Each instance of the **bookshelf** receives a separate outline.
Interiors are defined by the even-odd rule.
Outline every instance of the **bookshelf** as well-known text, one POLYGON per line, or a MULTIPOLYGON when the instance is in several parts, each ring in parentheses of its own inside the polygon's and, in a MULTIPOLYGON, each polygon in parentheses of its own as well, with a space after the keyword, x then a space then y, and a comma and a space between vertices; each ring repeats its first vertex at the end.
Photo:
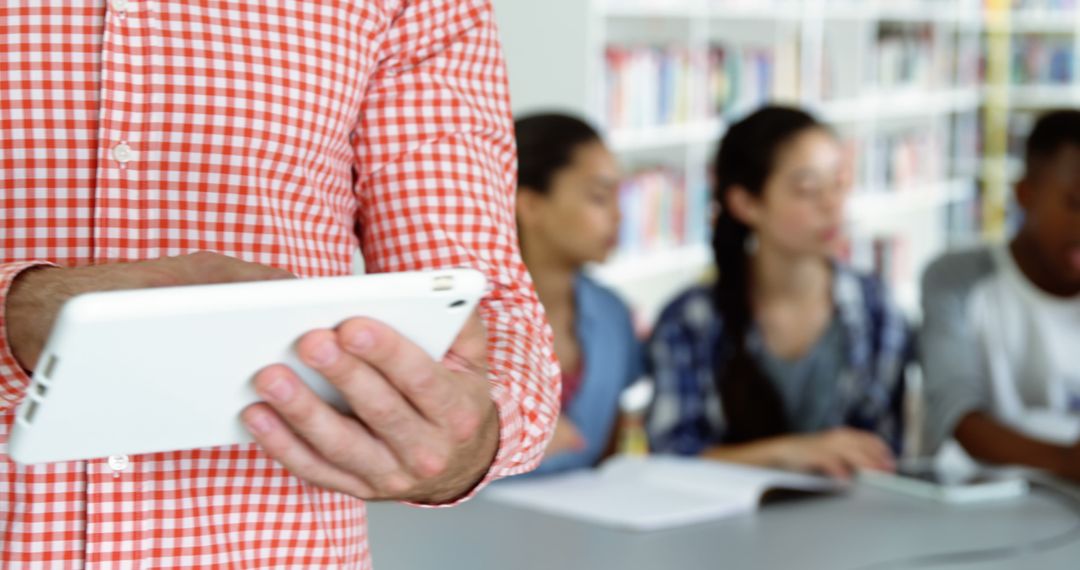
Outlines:
POLYGON ((1080 8, 1076 0, 985 0, 984 25, 985 62, 983 125, 983 161, 978 173, 981 182, 983 230, 989 239, 1000 239, 1007 234, 1011 201, 1011 188, 1022 172, 1022 144, 1037 115, 1049 109, 1080 106, 1080 90, 1076 87, 1080 74, 1080 8))
POLYGON ((1011 105, 1072 101, 1073 91, 1056 85, 993 90, 981 71, 991 29, 1016 34, 1023 29, 1075 38, 1076 21, 1064 24, 1057 11, 1027 7, 1015 27, 987 17, 983 0, 549 0, 542 3, 494 0, 508 67, 514 113, 556 109, 581 114, 602 128, 629 176, 622 203, 629 212, 618 252, 604 265, 591 270, 635 306, 648 323, 672 295, 704 276, 712 260, 707 228, 710 219, 708 165, 727 124, 766 100, 807 106, 834 127, 857 161, 857 183, 850 206, 850 260, 859 267, 877 271, 890 281, 905 308, 917 314, 917 279, 926 263, 949 247, 973 241, 979 233, 980 205, 976 180, 995 168, 1015 168, 1006 154, 982 161, 987 100, 1006 91, 1011 105), (640 181, 659 172, 676 181, 642 191, 640 181))

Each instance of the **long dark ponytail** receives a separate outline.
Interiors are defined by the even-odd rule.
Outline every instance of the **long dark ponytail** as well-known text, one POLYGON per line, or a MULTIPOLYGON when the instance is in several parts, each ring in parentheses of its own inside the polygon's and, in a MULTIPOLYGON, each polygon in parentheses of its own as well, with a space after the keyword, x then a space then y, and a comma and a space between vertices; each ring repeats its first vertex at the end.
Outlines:
POLYGON ((738 186, 754 196, 761 196, 782 147, 807 129, 824 128, 817 120, 801 110, 768 105, 732 125, 721 142, 714 165, 715 200, 720 209, 714 227, 712 244, 718 277, 714 290, 714 303, 723 321, 725 345, 720 347, 713 377, 722 400, 727 427, 727 443, 739 443, 779 435, 789 431, 789 424, 780 395, 747 350, 747 337, 754 319, 750 291, 750 268, 747 248, 752 236, 751 228, 736 218, 727 206, 730 192, 738 186))

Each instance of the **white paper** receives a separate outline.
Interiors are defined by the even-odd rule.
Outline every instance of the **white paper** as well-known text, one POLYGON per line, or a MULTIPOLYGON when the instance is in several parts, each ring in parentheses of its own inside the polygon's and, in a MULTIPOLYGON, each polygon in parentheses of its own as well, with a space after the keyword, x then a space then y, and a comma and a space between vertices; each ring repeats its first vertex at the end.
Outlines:
POLYGON ((765 491, 774 488, 827 492, 841 490, 843 485, 820 478, 695 459, 655 456, 648 458, 615 458, 597 470, 590 470, 520 481, 507 481, 489 488, 482 496, 489 500, 608 526, 640 531, 654 530, 710 521, 754 511, 765 491))

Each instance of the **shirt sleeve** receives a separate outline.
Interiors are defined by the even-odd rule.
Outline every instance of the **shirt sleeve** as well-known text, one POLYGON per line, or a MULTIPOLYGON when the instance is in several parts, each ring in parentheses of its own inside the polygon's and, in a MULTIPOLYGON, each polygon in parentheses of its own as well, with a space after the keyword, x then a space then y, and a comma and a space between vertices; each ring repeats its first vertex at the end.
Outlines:
POLYGON ((484 272, 492 288, 479 307, 488 331, 488 363, 491 393, 499 414, 500 438, 497 455, 478 490, 491 480, 528 471, 539 463, 558 416, 559 374, 554 356, 552 335, 519 252, 514 213, 516 176, 516 155, 505 70, 490 4, 485 0, 419 0, 402 4, 383 36, 379 61, 364 94, 358 128, 353 139, 356 158, 360 237, 367 268, 373 272, 394 272, 432 268, 471 267, 484 272))
POLYGON ((21 400, 30 381, 30 377, 18 363, 12 351, 8 334, 6 309, 7 305, 7 297, 12 284, 17 276, 27 269, 52 265, 51 263, 40 261, 15 262, 0 265, 0 410, 5 410, 18 404, 21 400))
POLYGON ((968 313, 970 286, 963 277, 964 263, 950 262, 945 259, 931 265, 923 276, 922 287, 923 322, 919 337, 919 350, 924 376, 925 409, 924 414, 924 451, 932 453, 946 440, 951 437, 956 425, 963 416, 972 411, 989 408, 990 398, 986 385, 982 378, 984 369, 978 361, 982 352, 979 348, 977 332, 968 313))
POLYGON ((701 374, 712 375, 711 364, 701 359, 694 349, 701 343, 697 336, 705 333, 690 325, 685 313, 693 309, 693 301, 680 300, 675 302, 664 311, 645 347, 646 373, 651 376, 655 387, 654 399, 649 408, 646 423, 651 452, 685 455, 699 455, 710 443, 704 406, 715 404, 703 393, 699 378, 701 374))
POLYGON ((867 406, 874 410, 867 426, 889 444, 894 453, 899 455, 904 451, 906 420, 905 406, 908 392, 908 374, 910 366, 915 360, 916 343, 913 330, 903 310, 894 302, 892 294, 884 283, 872 278, 867 284, 871 285, 868 295, 872 300, 876 334, 873 345, 875 356, 874 369, 875 383, 880 387, 882 405, 867 406))
POLYGON ((626 385, 622 388, 627 388, 645 376, 646 372, 645 352, 643 343, 633 328, 632 318, 629 322, 630 327, 627 331, 627 346, 629 346, 629 373, 626 378, 626 385))

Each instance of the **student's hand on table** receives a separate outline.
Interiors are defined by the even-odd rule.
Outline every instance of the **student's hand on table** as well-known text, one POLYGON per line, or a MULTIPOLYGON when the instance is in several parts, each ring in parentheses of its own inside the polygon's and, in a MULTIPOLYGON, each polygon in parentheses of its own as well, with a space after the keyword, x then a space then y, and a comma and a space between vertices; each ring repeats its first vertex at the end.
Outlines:
POLYGON ((545 457, 551 457, 563 453, 581 451, 585 449, 586 445, 586 441, 572 421, 564 416, 559 418, 557 423, 551 440, 545 451, 545 457))
POLYGON ((265 452, 294 474, 311 483, 366 500, 404 500, 438 505, 461 497, 481 482, 498 449, 499 427, 497 411, 490 396, 486 365, 487 343, 485 328, 475 312, 441 363, 432 359, 420 348, 384 324, 366 318, 352 318, 333 330, 314 330, 300 339, 297 349, 302 361, 327 378, 342 394, 353 413, 344 415, 319 398, 289 367, 276 364, 260 371, 254 379, 257 392, 266 400, 247 408, 241 417, 265 452))
POLYGON ((793 470, 820 473, 830 477, 845 480, 849 479, 861 469, 884 471, 895 471, 895 461, 889 446, 874 433, 843 427, 818 433, 792 436, 782 439, 784 443, 779 453, 782 467, 793 470))
POLYGON ((1072 481, 1076 483, 1080 483, 1080 440, 1070 446, 1066 447, 1059 467, 1053 471, 1055 475, 1072 481))
POLYGON ((1045 471, 1061 478, 1080 483, 1080 441, 1070 444, 1062 445, 1031 436, 983 411, 975 410, 965 414, 958 422, 953 435, 967 453, 977 460, 989 464, 1026 466, 1045 471))
POLYGON ((29 269, 19 274, 13 282, 6 299, 6 330, 14 356, 25 369, 33 370, 56 317, 64 302, 76 295, 89 292, 156 287, 267 280, 289 278, 294 275, 284 270, 248 262, 211 252, 200 252, 181 256, 126 263, 119 263, 73 268, 46 267, 29 269))

